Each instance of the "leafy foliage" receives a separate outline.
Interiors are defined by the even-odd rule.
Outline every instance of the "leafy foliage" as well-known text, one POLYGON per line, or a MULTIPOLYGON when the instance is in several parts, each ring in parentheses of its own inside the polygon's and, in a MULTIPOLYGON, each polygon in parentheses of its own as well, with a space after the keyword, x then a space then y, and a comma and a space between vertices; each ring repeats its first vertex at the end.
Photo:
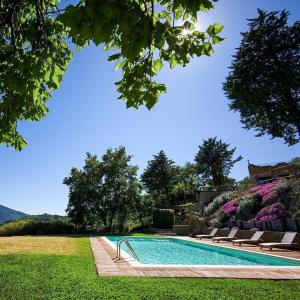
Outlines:
POLYGON ((213 226, 221 227, 225 225, 227 221, 228 222, 231 218, 232 216, 224 211, 225 210, 222 210, 218 211, 218 212, 216 216, 212 221, 213 226))
POLYGON ((297 165, 295 166, 300 166, 300 157, 296 157, 294 158, 289 162, 291 163, 297 165))
POLYGON ((168 229, 172 228, 175 222, 175 219, 174 210, 168 209, 153 209, 153 226, 157 228, 161 228, 168 229))
POLYGON ((54 90, 58 88, 72 55, 65 39, 70 38, 79 49, 93 42, 97 45, 103 45, 105 50, 111 52, 108 60, 116 62, 115 69, 122 69, 122 79, 116 83, 120 95, 119 99, 125 100, 128 107, 137 108, 141 105, 146 105, 149 110, 157 103, 159 95, 166 91, 165 85, 154 80, 158 72, 167 64, 172 68, 178 65, 184 66, 188 64, 193 56, 213 55, 213 45, 223 40, 219 35, 224 27, 218 23, 209 26, 205 32, 199 32, 195 26, 198 20, 197 12, 206 12, 213 8, 212 0, 130 0, 116 1, 94 0, 79 0, 73 5, 64 0, 60 5, 61 9, 57 7, 58 0, 38 0, 34 1, 26 0, 2 0, 0 4, 1 15, 0 28, 0 142, 15 147, 18 151, 27 144, 17 129, 18 121, 40 121, 48 112, 46 104, 54 90))
POLYGON ((187 203, 188 201, 195 202, 197 193, 200 187, 201 183, 201 177, 197 173, 196 166, 191 163, 187 163, 183 166, 177 166, 177 172, 171 192, 172 202, 177 204, 182 203, 187 203))
POLYGON ((185 1, 156 0, 130 1, 108 1, 90 0, 80 1, 76 6, 69 5, 64 14, 58 18, 70 29, 70 36, 73 42, 79 46, 83 46, 93 41, 96 45, 105 44, 104 50, 112 50, 116 52, 108 58, 112 61, 116 61, 116 69, 122 68, 123 78, 116 83, 120 95, 119 99, 127 100, 127 107, 137 107, 144 104, 150 109, 157 103, 159 95, 167 90, 165 85, 152 80, 167 62, 172 69, 177 65, 187 65, 193 56, 212 55, 213 51, 212 45, 224 40, 217 35, 222 31, 223 26, 217 23, 209 26, 206 32, 199 32, 195 27, 198 11, 207 11, 213 8, 212 2, 207 0, 185 1))
POLYGON ((153 160, 150 160, 146 168, 141 176, 141 180, 147 193, 153 198, 155 205, 168 204, 170 203, 172 189, 175 181, 175 177, 177 174, 177 168, 172 160, 168 159, 168 158, 164 151, 160 151, 159 153, 153 156, 153 160))
POLYGON ((46 221, 27 219, 19 220, 7 223, 0 226, 0 236, 10 236, 33 235, 38 235, 59 234, 69 234, 75 232, 75 225, 65 221, 59 220, 52 220, 46 221))
POLYGON ((17 126, 18 122, 23 120, 34 121, 39 121, 48 113, 48 109, 45 104, 50 97, 52 92, 58 88, 61 82, 64 73, 72 56, 69 48, 66 42, 67 33, 63 24, 54 18, 48 13, 56 4, 57 0, 44 0, 34 1, 26 0, 18 1, 2 0, 0 4, 1 17, 0 24, 0 133, 0 144, 5 143, 9 146, 15 147, 16 150, 21 150, 26 144, 26 140, 18 133, 17 126))
POLYGON ((238 206, 236 217, 237 220, 249 220, 253 218, 259 210, 261 207, 260 203, 260 199, 258 197, 248 196, 242 196, 240 200, 238 206))
POLYGON ((215 198, 212 202, 211 201, 205 209, 204 212, 205 217, 206 216, 210 216, 214 214, 223 204, 229 200, 229 195, 226 191, 226 193, 223 193, 215 198))
POLYGON ((34 215, 29 215, 24 218, 27 219, 43 221, 49 221, 53 220, 68 221, 68 217, 67 216, 63 216, 54 214, 54 215, 46 213, 42 214, 34 215))
POLYGON ((240 46, 235 54, 230 68, 231 70, 224 84, 224 89, 230 101, 230 109, 241 113, 241 121, 245 126, 246 129, 254 129, 258 132, 257 136, 268 134, 274 138, 276 137, 283 138, 285 142, 291 145, 300 141, 300 99, 299 95, 300 91, 300 24, 299 20, 290 26, 287 24, 289 12, 285 11, 268 13, 258 9, 258 17, 249 20, 249 30, 241 34, 243 38, 240 46))
POLYGON ((254 184, 251 179, 250 177, 246 177, 244 178, 240 181, 238 183, 239 190, 243 190, 241 191, 249 189, 250 187, 254 185, 254 184))
POLYGON ((203 141, 203 144, 199 146, 199 150, 195 158, 196 166, 198 173, 202 175, 205 180, 211 183, 215 186, 220 186, 226 184, 227 180, 227 177, 230 173, 230 171, 234 164, 242 159, 241 155, 235 159, 232 158, 236 149, 237 148, 229 149, 230 145, 223 142, 215 137, 203 141))
POLYGON ((126 154, 125 147, 120 147, 114 150, 108 149, 100 161, 94 156, 88 153, 83 170, 79 170, 75 168, 72 169, 70 176, 64 179, 64 183, 69 187, 69 202, 67 211, 74 223, 83 226, 96 224, 101 221, 107 231, 113 230, 113 225, 117 226, 119 231, 123 231, 128 218, 135 210, 140 200, 140 196, 141 186, 137 179, 137 167, 129 164, 131 156, 126 154))

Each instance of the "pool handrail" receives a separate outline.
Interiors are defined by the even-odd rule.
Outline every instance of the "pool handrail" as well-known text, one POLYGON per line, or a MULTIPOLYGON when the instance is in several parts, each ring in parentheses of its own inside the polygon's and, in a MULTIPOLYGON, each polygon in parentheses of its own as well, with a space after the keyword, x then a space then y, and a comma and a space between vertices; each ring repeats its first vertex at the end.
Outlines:
POLYGON ((137 259, 135 260, 139 261, 138 255, 136 253, 129 242, 129 241, 122 239, 121 239, 117 241, 117 257, 116 257, 113 259, 120 260, 121 258, 121 244, 124 243, 125 243, 125 244, 131 253, 134 259, 137 259))

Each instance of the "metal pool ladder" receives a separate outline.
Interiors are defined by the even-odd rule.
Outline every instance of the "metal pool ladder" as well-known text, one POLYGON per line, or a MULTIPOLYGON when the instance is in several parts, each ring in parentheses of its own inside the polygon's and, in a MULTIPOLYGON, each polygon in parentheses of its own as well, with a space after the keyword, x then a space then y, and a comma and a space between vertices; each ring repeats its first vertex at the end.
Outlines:
POLYGON ((137 259, 135 260, 139 261, 139 259, 136 253, 129 242, 129 241, 122 239, 121 239, 117 241, 117 257, 113 258, 116 260, 120 260, 121 258, 121 247, 122 243, 126 243, 125 244, 131 253, 134 259, 137 259))

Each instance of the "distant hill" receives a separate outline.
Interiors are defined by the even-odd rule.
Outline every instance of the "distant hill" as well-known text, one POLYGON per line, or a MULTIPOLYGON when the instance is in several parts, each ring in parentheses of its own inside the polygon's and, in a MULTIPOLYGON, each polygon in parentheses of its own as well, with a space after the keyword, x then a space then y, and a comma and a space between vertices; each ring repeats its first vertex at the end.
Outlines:
POLYGON ((44 214, 34 215, 28 215, 24 218, 29 219, 30 219, 42 221, 58 220, 67 221, 68 219, 68 217, 66 216, 57 215, 53 215, 45 213, 44 214))
POLYGON ((27 214, 9 208, 2 205, 0 205, 0 224, 5 222, 7 221, 19 219, 23 218, 27 216, 27 214))

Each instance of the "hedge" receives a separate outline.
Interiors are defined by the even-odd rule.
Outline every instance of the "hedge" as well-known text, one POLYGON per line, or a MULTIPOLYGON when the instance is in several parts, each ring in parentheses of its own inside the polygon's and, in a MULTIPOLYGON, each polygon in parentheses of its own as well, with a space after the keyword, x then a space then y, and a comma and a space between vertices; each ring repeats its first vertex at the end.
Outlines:
POLYGON ((155 228, 168 229, 172 228, 175 222, 175 217, 174 210, 168 209, 153 209, 153 225, 155 228))
POLYGON ((75 225, 61 220, 44 221, 28 219, 22 219, 24 220, 19 220, 3 224, 0 228, 0 236, 28 235, 32 235, 63 234, 67 234, 75 232, 75 225))

